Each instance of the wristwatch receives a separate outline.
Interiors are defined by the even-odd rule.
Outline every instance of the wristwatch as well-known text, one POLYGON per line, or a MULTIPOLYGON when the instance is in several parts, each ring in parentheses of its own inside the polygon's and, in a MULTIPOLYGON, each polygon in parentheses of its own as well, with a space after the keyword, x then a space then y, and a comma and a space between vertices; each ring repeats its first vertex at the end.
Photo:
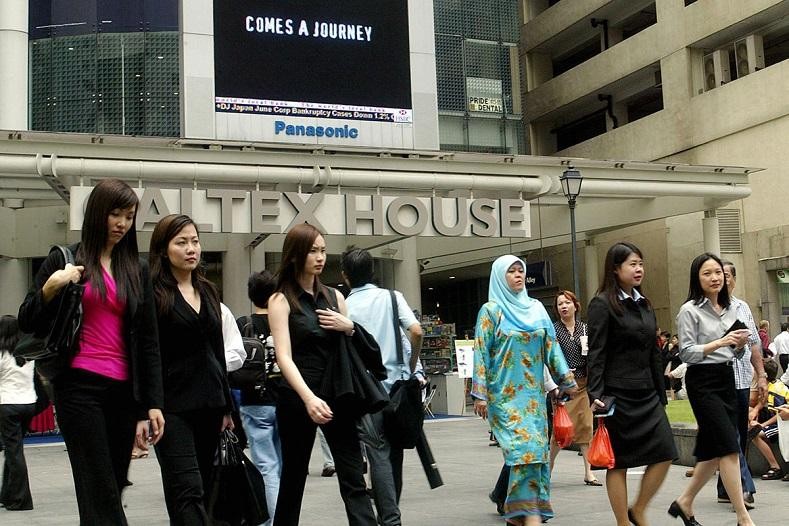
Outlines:
POLYGON ((762 372, 758 374, 759 379, 760 378, 762 378, 766 379, 767 378, 767 374, 766 372, 762 372))

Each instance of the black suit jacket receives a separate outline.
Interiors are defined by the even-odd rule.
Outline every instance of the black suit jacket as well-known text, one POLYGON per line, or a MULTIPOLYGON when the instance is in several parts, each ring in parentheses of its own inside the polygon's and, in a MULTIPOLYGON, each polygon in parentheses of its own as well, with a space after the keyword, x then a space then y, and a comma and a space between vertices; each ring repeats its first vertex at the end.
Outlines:
MULTIPOLYGON (((155 306, 148 265, 145 260, 140 258, 142 297, 127 297, 124 319, 124 338, 130 362, 130 376, 133 387, 133 394, 137 407, 137 419, 147 419, 147 411, 154 408, 163 409, 162 375, 155 306)), ((19 325, 23 332, 45 334, 49 331, 57 312, 61 297, 57 296, 48 303, 43 302, 42 288, 47 279, 56 271, 64 268, 65 262, 60 250, 54 250, 48 256, 37 273, 33 284, 19 310, 19 325)), ((73 254, 77 254, 79 244, 68 246, 73 254)))
POLYGON ((588 323, 589 341, 588 362, 589 366, 588 391, 590 402, 608 393, 607 387, 626 389, 655 389, 662 404, 667 403, 663 382, 660 355, 656 339, 657 322, 654 312, 644 299, 638 302, 628 299, 620 302, 622 313, 615 313, 606 296, 598 295, 590 303, 588 309, 588 323))
POLYGON ((221 320, 221 315, 211 304, 206 295, 201 295, 201 312, 197 314, 176 289, 174 303, 170 313, 159 318, 159 342, 162 356, 165 409, 169 412, 178 412, 209 408, 225 408, 228 414, 232 411, 232 402, 227 375, 221 320))

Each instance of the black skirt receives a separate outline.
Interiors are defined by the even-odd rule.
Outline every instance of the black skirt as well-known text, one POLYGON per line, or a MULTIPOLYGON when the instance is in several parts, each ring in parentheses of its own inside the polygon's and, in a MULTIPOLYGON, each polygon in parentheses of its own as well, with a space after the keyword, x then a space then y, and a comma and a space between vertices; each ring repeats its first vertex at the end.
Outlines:
POLYGON ((708 364, 688 366, 685 379, 689 400, 698 425, 698 430, 694 454, 698 461, 704 461, 739 452, 739 437, 736 416, 736 391, 732 366, 725 364, 708 364))
POLYGON ((615 469, 621 469, 654 464, 676 459, 678 455, 673 436, 665 411, 654 389, 634 390, 606 387, 606 395, 615 396, 615 412, 610 416, 605 418, 605 424, 608 429, 615 458, 615 469))

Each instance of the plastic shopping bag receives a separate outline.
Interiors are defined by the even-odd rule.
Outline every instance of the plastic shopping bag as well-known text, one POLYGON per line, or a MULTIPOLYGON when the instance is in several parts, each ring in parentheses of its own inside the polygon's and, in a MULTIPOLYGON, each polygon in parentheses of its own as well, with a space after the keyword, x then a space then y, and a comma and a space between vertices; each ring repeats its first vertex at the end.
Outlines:
POLYGON ((556 443, 562 448, 569 446, 573 443, 574 435, 574 427, 564 404, 557 404, 554 411, 553 424, 553 432, 556 443))
POLYGON ((614 468, 615 464, 615 458, 611 443, 609 434, 606 428, 604 418, 599 418, 598 427, 590 444, 587 456, 589 462, 592 466, 603 467, 610 469, 614 468))
POLYGON ((777 420, 779 435, 779 446, 782 456, 784 460, 789 462, 789 420, 784 420, 779 416, 777 420))

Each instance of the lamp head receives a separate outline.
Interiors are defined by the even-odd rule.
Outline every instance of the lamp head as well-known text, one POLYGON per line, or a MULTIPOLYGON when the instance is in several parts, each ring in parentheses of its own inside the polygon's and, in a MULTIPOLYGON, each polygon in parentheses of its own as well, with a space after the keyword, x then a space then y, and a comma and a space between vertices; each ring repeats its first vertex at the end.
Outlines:
POLYGON ((567 170, 565 170, 560 178, 563 193, 569 201, 574 201, 580 193, 583 178, 580 172, 570 165, 567 170))

